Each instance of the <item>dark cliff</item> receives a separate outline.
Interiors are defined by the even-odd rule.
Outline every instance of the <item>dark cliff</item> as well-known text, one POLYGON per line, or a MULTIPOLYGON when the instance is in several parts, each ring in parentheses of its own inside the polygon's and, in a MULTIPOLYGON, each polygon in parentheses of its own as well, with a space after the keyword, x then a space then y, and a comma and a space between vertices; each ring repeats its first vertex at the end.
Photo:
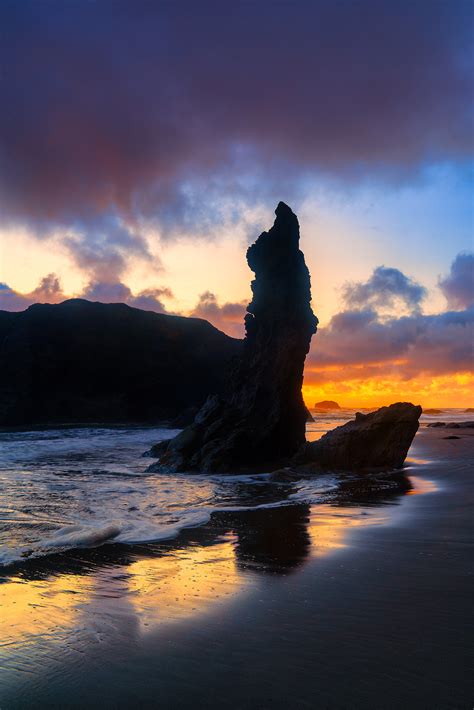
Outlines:
POLYGON ((104 304, 75 299, 56 305, 35 305, 20 313, 0 312, 0 426, 8 426, 76 422, 145 422, 172 418, 187 408, 200 406, 210 393, 221 393, 229 364, 241 349, 241 342, 225 335, 204 320, 159 314, 135 309, 123 304, 104 304))

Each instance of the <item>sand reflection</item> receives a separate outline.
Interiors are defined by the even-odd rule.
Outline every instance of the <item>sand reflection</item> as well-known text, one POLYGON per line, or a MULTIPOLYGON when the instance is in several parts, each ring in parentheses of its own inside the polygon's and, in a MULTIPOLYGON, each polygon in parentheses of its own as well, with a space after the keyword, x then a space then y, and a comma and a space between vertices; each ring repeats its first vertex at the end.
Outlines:
POLYGON ((21 641, 30 641, 37 637, 47 638, 75 624, 79 604, 89 596, 90 581, 87 577, 75 575, 61 575, 60 577, 39 581, 25 581, 19 578, 11 578, 0 585, 0 651, 14 643, 21 641))
POLYGON ((143 625, 151 625, 178 620, 187 616, 205 612, 212 607, 224 603, 239 592, 244 582, 236 566, 235 547, 235 535, 229 534, 225 540, 216 544, 202 547, 198 545, 188 547, 159 558, 145 558, 132 563, 127 570, 128 578, 127 582, 129 598, 134 610, 140 618, 143 625))
POLYGON ((27 666, 35 667, 77 651, 86 643, 90 645, 125 638, 138 637, 162 623, 173 623, 190 616, 201 614, 226 603, 241 590, 244 582, 236 564, 235 535, 229 532, 213 544, 203 546, 195 544, 157 556, 136 557, 128 559, 126 564, 89 565, 81 574, 56 574, 40 580, 13 577, 5 580, 0 586, 0 666, 3 672, 17 672, 19 657, 25 663, 24 651, 28 648, 27 666))
MULTIPOLYGON (((104 641, 135 641, 160 625, 173 623, 217 610, 245 591, 258 587, 262 574, 287 574, 296 570, 308 560, 323 556, 351 544, 351 531, 359 527, 382 525, 391 518, 393 505, 357 505, 328 503, 310 506, 305 504, 220 516, 205 528, 188 531, 182 540, 155 547, 127 548, 120 546, 93 551, 90 557, 77 551, 58 567, 56 563, 37 563, 30 572, 7 578, 0 585, 0 664, 2 671, 17 673, 20 660, 31 669, 58 662, 67 655, 80 653, 85 644, 99 647, 104 641)), ((433 492, 437 488, 431 481, 411 476, 412 494, 433 492)))
POLYGON ((387 509, 373 507, 369 508, 352 506, 317 505, 313 509, 310 519, 308 531, 311 542, 311 556, 318 557, 326 555, 336 549, 348 546, 350 539, 350 531, 355 528, 383 524, 388 521, 389 514, 387 509))
POLYGON ((414 495, 430 493, 437 491, 439 488, 437 484, 433 481, 416 476, 410 476, 410 481, 412 485, 411 489, 407 491, 407 495, 414 495))
POLYGON ((222 526, 218 526, 211 544, 201 544, 196 541, 152 555, 130 555, 123 563, 87 564, 78 574, 54 573, 40 579, 7 578, 0 586, 0 656, 3 662, 20 646, 36 644, 46 654, 46 646, 68 644, 77 646, 84 638, 102 640, 119 636, 124 632, 140 635, 158 626, 208 612, 229 602, 245 588, 249 588, 258 574, 287 572, 300 566, 309 558, 322 555, 344 545, 348 529, 354 526, 380 522, 384 516, 372 512, 368 517, 359 509, 318 505, 311 511, 309 506, 291 506, 230 517, 222 526))

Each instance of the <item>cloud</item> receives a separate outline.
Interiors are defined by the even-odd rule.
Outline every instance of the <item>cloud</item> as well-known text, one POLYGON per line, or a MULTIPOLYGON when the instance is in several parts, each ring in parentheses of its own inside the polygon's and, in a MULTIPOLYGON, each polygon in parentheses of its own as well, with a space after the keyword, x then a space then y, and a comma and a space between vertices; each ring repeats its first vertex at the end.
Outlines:
POLYGON ((439 280, 439 285, 445 296, 450 307, 458 309, 468 308, 474 304, 474 253, 459 253, 451 265, 449 274, 439 280))
POLYGON ((366 283, 347 283, 343 289, 343 298, 347 307, 357 307, 372 308, 379 311, 394 308, 403 305, 410 311, 420 311, 421 304, 427 293, 426 288, 408 277, 396 268, 388 268, 384 266, 377 266, 366 283))
POLYGON ((124 303, 131 306, 160 313, 168 312, 166 306, 162 303, 162 298, 173 299, 172 291, 167 287, 146 289, 134 295, 130 288, 121 282, 109 282, 91 281, 80 293, 66 295, 63 291, 58 277, 54 274, 49 274, 40 280, 39 284, 31 293, 21 293, 12 289, 6 284, 0 282, 0 310, 15 311, 22 311, 35 303, 59 303, 70 298, 84 298, 91 301, 98 301, 106 303, 124 303))
POLYGON ((472 366, 472 340, 474 333, 474 309, 463 311, 451 311, 434 315, 415 314, 381 321, 374 311, 342 312, 333 317, 327 327, 318 330, 309 359, 310 367, 325 369, 336 366, 341 368, 341 379, 347 376, 347 366, 372 366, 385 373, 390 368, 403 376, 410 377, 420 373, 438 374, 450 372, 469 371, 472 366))
POLYGON ((63 301, 66 297, 62 290, 59 279, 55 274, 51 273, 41 279, 37 287, 31 293, 21 293, 14 290, 4 283, 0 283, 0 310, 21 311, 34 303, 57 303, 63 301))
POLYGON ((340 383, 351 380, 391 379, 406 380, 421 376, 438 376, 472 371, 474 332, 474 309, 466 295, 466 255, 460 253, 454 261, 445 286, 458 305, 464 300, 465 309, 430 315, 422 314, 420 306, 427 293, 425 288, 395 268, 377 267, 365 283, 348 284, 344 290, 343 310, 334 315, 326 327, 319 327, 306 362, 305 383, 319 385, 329 382, 340 383), (406 306, 406 312, 400 314, 400 301, 406 306), (395 307, 397 311, 390 313, 386 310, 395 307))
POLYGON ((411 174, 427 164, 465 160, 472 152, 470 45, 473 9, 470 1, 458 0, 454 3, 378 0, 327 2, 238 2, 231 6, 211 0, 158 3, 122 0, 74 3, 5 0, 0 9, 3 32, 0 131, 3 181, 0 186, 0 208, 5 220, 28 223, 38 235, 56 226, 74 228, 80 239, 67 244, 80 261, 90 262, 92 252, 118 259, 129 249, 148 258, 140 233, 142 223, 154 223, 165 233, 177 225, 189 233, 209 233, 216 221, 233 217, 220 206, 220 197, 254 202, 278 191, 296 189, 308 174, 318 173, 346 180, 411 174), (212 194, 212 206, 205 205, 212 194))
POLYGON ((80 295, 80 297, 93 301, 98 301, 106 303, 125 303, 133 307, 165 314, 167 310, 161 299, 164 297, 170 299, 174 298, 170 288, 164 288, 146 289, 134 295, 129 287, 120 282, 90 282, 80 295))
POLYGON ((246 313, 247 305, 246 301, 230 303, 229 302, 219 305, 216 295, 208 291, 200 295, 198 302, 189 315, 207 320, 219 329, 234 337, 241 338, 244 334, 244 317, 246 313))
POLYGON ((62 239, 63 244, 77 266, 88 274, 93 280, 113 283, 119 281, 126 270, 129 259, 134 258, 145 260, 157 270, 161 269, 161 261, 156 257, 152 257, 146 240, 135 227, 126 224, 124 220, 117 215, 106 215, 90 220, 76 221, 73 227, 74 231, 72 235, 68 235, 62 239))

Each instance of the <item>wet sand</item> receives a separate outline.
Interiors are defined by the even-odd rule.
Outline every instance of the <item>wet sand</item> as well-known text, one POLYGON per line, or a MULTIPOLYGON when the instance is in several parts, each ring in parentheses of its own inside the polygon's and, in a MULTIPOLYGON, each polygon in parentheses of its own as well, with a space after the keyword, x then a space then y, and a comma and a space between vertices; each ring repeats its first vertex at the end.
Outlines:
POLYGON ((471 708, 474 694, 470 673, 472 666, 472 527, 474 436, 466 429, 458 440, 445 440, 446 432, 423 428, 416 437, 407 470, 414 488, 405 495, 333 501, 315 506, 298 505, 246 514, 219 516, 204 528, 186 531, 179 539, 165 544, 129 549, 111 545, 100 549, 61 555, 9 575, 0 587, 0 708, 13 708, 265 708, 471 708))

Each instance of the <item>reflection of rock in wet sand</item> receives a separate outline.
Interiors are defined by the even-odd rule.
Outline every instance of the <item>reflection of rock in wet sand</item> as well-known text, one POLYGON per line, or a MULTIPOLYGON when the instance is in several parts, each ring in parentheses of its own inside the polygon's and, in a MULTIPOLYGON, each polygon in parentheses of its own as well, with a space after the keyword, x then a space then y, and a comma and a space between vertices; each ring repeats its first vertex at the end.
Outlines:
POLYGON ((304 562, 310 551, 310 540, 308 529, 310 505, 295 505, 278 508, 271 508, 242 512, 226 518, 226 522, 230 525, 237 536, 236 547, 236 556, 238 565, 243 568, 251 568, 261 572, 278 573, 297 567, 304 562))

